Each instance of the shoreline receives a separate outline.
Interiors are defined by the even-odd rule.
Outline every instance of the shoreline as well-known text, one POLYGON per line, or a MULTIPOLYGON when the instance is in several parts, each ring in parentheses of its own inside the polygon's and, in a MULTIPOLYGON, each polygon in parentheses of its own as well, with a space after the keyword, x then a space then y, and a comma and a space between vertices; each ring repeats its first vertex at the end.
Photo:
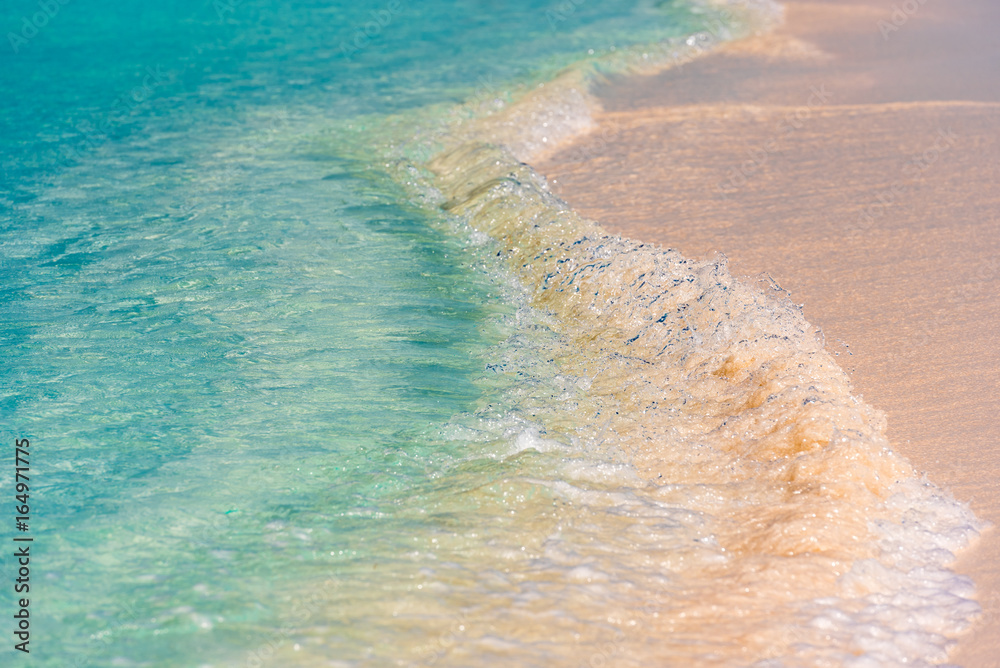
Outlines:
MULTIPOLYGON (((890 439, 895 449, 985 520, 1000 525, 1000 456, 993 453, 1000 431, 990 420, 997 408, 997 324, 1000 239, 997 229, 1000 87, 990 73, 997 51, 987 36, 989 19, 999 13, 984 0, 963 0, 943 7, 927 3, 893 21, 893 6, 867 1, 847 4, 808 0, 787 3, 787 22, 773 33, 736 42, 684 66, 653 75, 638 75, 606 83, 595 90, 605 109, 595 114, 596 130, 550 152, 536 165, 556 195, 612 233, 676 248, 688 257, 705 258, 718 251, 729 255, 734 276, 769 272, 826 334, 826 345, 870 404, 887 412, 890 439)), ((1000 653, 1000 567, 989 559, 1000 551, 998 532, 992 528, 960 556, 955 569, 973 577, 984 616, 951 652, 951 659, 969 667, 990 666, 1000 653)))

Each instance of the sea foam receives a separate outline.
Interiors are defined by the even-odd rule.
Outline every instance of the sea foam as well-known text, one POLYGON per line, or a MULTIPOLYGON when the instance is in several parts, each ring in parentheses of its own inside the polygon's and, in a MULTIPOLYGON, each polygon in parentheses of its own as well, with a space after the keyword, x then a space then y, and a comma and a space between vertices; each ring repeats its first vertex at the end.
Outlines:
MULTIPOLYGON (((617 622, 627 639, 614 649, 621 665, 822 665, 933 665, 946 661, 948 648, 979 612, 970 581, 947 568, 983 527, 966 506, 921 477, 886 441, 884 415, 853 395, 849 379, 824 349, 823 336, 779 288, 752 285, 732 277, 723 259, 695 262, 673 251, 613 236, 551 194, 544 179, 521 160, 587 126, 585 76, 556 86, 551 115, 538 113, 541 94, 529 96, 527 110, 510 112, 481 135, 444 150, 428 163, 447 210, 496 241, 499 257, 527 289, 532 306, 554 317, 554 329, 565 345, 552 352, 564 373, 588 380, 585 397, 556 412, 565 434, 589 459, 609 457, 604 467, 567 458, 564 482, 547 483, 555 496, 624 519, 613 539, 614 521, 606 516, 593 531, 617 554, 612 569, 576 565, 565 572, 569 580, 603 581, 602 595, 612 596, 606 581, 628 581, 640 614, 617 622)), ((554 451, 532 434, 516 437, 515 448, 554 451)))
MULTIPOLYGON (((370 587, 371 564, 345 566, 321 618, 335 620, 350 613, 349 633, 374 660, 387 642, 395 653, 394 665, 713 666, 919 666, 945 663, 948 649, 979 613, 971 582, 948 567, 983 527, 966 506, 921 477, 885 438, 885 416, 853 395, 849 378, 825 350, 823 336, 777 286, 749 284, 730 275, 724 259, 697 262, 670 250, 611 235, 561 202, 528 163, 593 125, 591 85, 603 75, 677 65, 709 51, 722 41, 772 26, 781 12, 772 2, 726 4, 701 34, 623 50, 571 67, 550 81, 510 96, 475 99, 449 116, 444 132, 399 119, 387 163, 418 197, 448 211, 471 245, 485 252, 504 299, 515 305, 508 339, 494 350, 484 375, 492 389, 488 405, 453 420, 442 436, 467 445, 468 457, 442 467, 400 501, 399 520, 423 529, 398 538, 407 548, 395 561, 378 563, 382 586, 370 587)), ((348 627, 318 627, 313 645, 283 657, 303 665, 328 659, 324 638, 348 627)))

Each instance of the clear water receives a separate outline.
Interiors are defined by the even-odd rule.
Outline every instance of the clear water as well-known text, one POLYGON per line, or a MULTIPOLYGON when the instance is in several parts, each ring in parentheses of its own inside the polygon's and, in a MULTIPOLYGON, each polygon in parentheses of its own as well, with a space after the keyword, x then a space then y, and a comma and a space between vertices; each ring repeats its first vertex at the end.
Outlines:
MULTIPOLYGON (((382 114, 425 116, 488 89, 541 80, 565 64, 612 47, 685 33, 697 20, 682 3, 543 2, 307 2, 182 0, 167 4, 74 0, 57 8, 34 33, 24 22, 41 16, 38 2, 4 2, 1 51, 0 328, 3 436, 32 440, 32 666, 353 665, 432 663, 466 633, 461 619, 476 604, 480 620, 505 617, 498 556, 530 546, 539 526, 558 523, 551 487, 524 481, 556 470, 537 417, 580 392, 576 382, 546 365, 553 336, 493 259, 496 248, 390 178, 378 146, 388 138, 364 132, 382 114), (420 595, 421 578, 433 580, 450 595, 420 595), (406 591, 417 597, 408 611, 386 609, 406 591), (533 517, 522 524, 511 518, 510 499, 533 517), (435 550, 451 565, 431 577, 435 550)), ((471 653, 507 653, 482 630, 471 653)), ((615 639, 615 626, 603 624, 585 643, 615 639)), ((550 619, 555 643, 572 644, 556 632, 570 622, 550 619)), ((10 611, 13 594, 4 586, 0 604, 10 611)), ((13 482, 4 474, 0 492, 8 496, 13 482)))

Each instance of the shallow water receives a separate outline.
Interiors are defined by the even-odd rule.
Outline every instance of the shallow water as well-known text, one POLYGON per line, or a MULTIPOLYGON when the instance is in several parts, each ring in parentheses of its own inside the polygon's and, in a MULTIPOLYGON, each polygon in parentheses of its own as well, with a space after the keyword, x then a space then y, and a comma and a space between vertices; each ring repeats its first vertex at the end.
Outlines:
MULTIPOLYGON (((739 665, 812 651, 819 662, 934 660, 973 613, 969 584, 941 569, 976 527, 964 509, 919 483, 881 438, 879 416, 856 401, 796 308, 733 281, 723 269, 609 240, 547 196, 539 178, 493 149, 460 148, 424 168, 420 162, 453 137, 486 132, 536 151, 554 130, 541 110, 560 109, 586 78, 538 97, 530 92, 565 65, 596 58, 596 69, 626 66, 613 54, 705 26, 705 10, 676 3, 506 3, 282 3, 246 1, 124 8, 108 3, 67 3, 25 43, 8 40, 0 146, 4 157, 3 404, 9 438, 31 437, 35 477, 32 659, 39 665, 644 665, 694 662, 739 665)), ((16 29, 36 6, 8 7, 3 23, 16 29)))

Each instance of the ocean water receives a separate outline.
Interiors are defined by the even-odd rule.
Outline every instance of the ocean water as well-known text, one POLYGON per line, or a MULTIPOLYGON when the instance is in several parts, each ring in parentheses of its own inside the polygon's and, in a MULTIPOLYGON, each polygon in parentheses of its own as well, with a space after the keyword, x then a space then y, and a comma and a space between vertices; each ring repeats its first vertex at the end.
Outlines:
MULTIPOLYGON (((950 642, 977 614, 971 583, 947 570, 953 553, 976 536, 976 518, 891 452, 879 414, 856 399, 816 333, 780 291, 739 283, 718 263, 700 263, 608 235, 552 197, 525 160, 589 126, 587 82, 609 73, 681 61, 749 28, 761 9, 682 2, 299 2, 213 0, 156 6, 78 1, 5 3, 0 138, 2 161, 2 403, 4 439, 31 438, 31 666, 916 665, 942 663, 950 642)), ((13 612, 14 595, 4 586, 0 604, 13 612)), ((0 491, 12 495, 13 475, 3 474, 0 491)))

